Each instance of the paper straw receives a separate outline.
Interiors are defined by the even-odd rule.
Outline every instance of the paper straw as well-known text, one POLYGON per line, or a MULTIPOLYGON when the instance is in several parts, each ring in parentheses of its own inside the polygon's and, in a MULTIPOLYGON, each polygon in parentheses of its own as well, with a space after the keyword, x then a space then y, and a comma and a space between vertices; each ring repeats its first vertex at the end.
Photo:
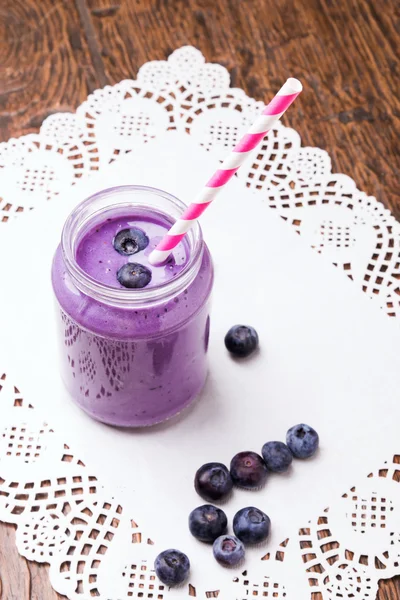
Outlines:
POLYGON ((302 90, 302 84, 296 78, 289 78, 269 104, 265 107, 263 111, 240 141, 226 158, 219 169, 217 170, 197 197, 188 207, 163 238, 149 256, 149 262, 153 265, 159 265, 165 262, 173 250, 214 199, 219 192, 233 176, 254 149, 263 139, 268 132, 282 116, 302 90))

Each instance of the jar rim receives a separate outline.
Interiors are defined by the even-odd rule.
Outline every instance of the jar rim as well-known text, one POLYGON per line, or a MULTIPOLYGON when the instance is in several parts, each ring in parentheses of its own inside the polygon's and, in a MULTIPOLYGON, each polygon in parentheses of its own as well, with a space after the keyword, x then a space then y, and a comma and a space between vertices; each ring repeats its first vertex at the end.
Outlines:
POLYGON ((119 204, 115 202, 117 196, 127 195, 156 196, 167 201, 165 209, 157 210, 158 214, 174 219, 184 212, 186 205, 180 200, 171 194, 162 190, 148 186, 136 185, 124 185, 104 189, 90 196, 78 204, 68 216, 63 227, 61 238, 61 248, 65 265, 68 273, 76 286, 82 293, 103 303, 124 308, 137 308, 144 305, 155 304, 169 300, 183 291, 193 280, 200 269, 204 248, 202 230, 197 220, 186 236, 189 247, 189 259, 180 272, 173 278, 148 288, 134 289, 115 288, 100 282, 92 277, 83 270, 76 261, 74 241, 82 230, 87 230, 93 220, 104 212, 119 207, 124 207, 128 210, 134 208, 146 211, 156 210, 152 204, 127 202, 119 204), (98 201, 107 199, 111 202, 90 213, 90 208, 98 201), (176 216, 169 214, 174 209, 176 216))

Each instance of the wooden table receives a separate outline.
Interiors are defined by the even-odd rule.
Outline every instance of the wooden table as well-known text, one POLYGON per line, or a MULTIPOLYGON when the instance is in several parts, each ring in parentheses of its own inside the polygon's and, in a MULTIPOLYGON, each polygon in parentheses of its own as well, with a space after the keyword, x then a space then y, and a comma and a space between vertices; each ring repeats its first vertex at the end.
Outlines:
MULTIPOLYGON (((290 124, 301 133, 303 144, 328 149, 333 161, 333 171, 351 174, 359 188, 376 197, 400 217, 400 108, 399 61, 400 7, 398 0, 26 0, 25 0, 0 0, 0 140, 37 131, 43 119, 53 112, 72 111, 96 88, 135 76, 139 67, 149 60, 166 58, 175 48, 187 44, 198 46, 208 61, 221 63, 231 71, 233 86, 244 88, 249 95, 260 100, 268 100, 289 75, 301 78, 305 90, 290 113, 290 124)), ((48 582, 47 567, 27 562, 17 554, 14 543, 14 528, 0 524, 0 599, 5 600, 53 600, 61 597, 53 592, 48 582)), ((400 599, 400 578, 381 582, 379 599, 400 599)), ((321 600, 316 593, 313 600, 321 600)))

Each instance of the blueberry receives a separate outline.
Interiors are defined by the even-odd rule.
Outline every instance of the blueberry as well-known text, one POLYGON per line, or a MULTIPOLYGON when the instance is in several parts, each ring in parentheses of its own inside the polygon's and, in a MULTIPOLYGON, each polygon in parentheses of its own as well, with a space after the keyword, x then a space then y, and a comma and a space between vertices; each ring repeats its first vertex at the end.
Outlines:
POLYGON ((193 536, 200 541, 208 543, 212 543, 217 538, 225 533, 227 529, 227 518, 224 512, 220 509, 211 505, 203 505, 193 510, 189 516, 189 529, 193 536))
POLYGON ((291 465, 293 456, 287 445, 279 441, 271 441, 264 444, 262 451, 262 455, 268 469, 271 471, 280 473, 286 471, 289 467, 291 465))
POLYGON ((188 577, 190 569, 190 562, 187 556, 178 550, 174 549, 170 549, 159 554, 155 560, 154 566, 156 574, 160 581, 166 585, 171 586, 178 585, 184 582, 188 577))
POLYGON ((113 240, 113 244, 114 248, 119 254, 127 256, 128 255, 132 255, 146 248, 149 243, 149 239, 143 231, 137 228, 130 228, 119 231, 113 240))
POLYGON ((127 263, 118 270, 117 275, 118 280, 121 285, 127 288, 143 288, 147 286, 151 280, 152 274, 150 270, 146 267, 138 263, 127 263))
POLYGON ((216 539, 213 545, 213 553, 216 560, 222 565, 228 567, 232 567, 236 566, 243 561, 245 555, 245 551, 243 543, 239 539, 234 536, 224 535, 216 539))
POLYGON ((267 468, 261 456, 254 452, 250 451, 245 451, 235 455, 232 460, 230 466, 230 472, 234 483, 239 486, 248 489, 255 489, 261 487, 266 481, 268 474, 267 468))
POLYGON ((270 518, 263 512, 257 508, 253 507, 247 507, 238 511, 234 517, 233 522, 233 529, 236 536, 245 544, 255 544, 263 542, 269 537, 271 526, 270 518))
POLYGON ((259 341, 258 335, 253 327, 242 325, 234 325, 228 332, 225 337, 225 345, 228 351, 238 357, 247 357, 257 348, 259 341))
POLYGON ((197 492, 200 496, 209 502, 213 502, 223 499, 229 495, 233 487, 232 479, 229 471, 224 464, 214 462, 205 464, 196 471, 194 486, 197 492))
POLYGON ((286 436, 286 441, 289 448, 293 455, 297 458, 310 458, 316 451, 319 444, 319 437, 316 431, 308 425, 304 424, 298 424, 289 429, 286 436))

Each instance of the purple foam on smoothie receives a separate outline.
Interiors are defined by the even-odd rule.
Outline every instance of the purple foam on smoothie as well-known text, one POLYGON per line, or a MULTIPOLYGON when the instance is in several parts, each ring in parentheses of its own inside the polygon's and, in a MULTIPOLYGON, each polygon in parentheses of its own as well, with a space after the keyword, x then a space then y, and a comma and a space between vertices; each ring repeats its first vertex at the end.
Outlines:
POLYGON ((167 231, 170 225, 161 219, 138 216, 126 215, 108 219, 104 222, 93 227, 87 231, 81 240, 76 251, 76 260, 79 266, 89 275, 99 282, 108 286, 116 288, 123 288, 116 276, 119 269, 128 262, 133 262, 141 264, 152 271, 152 278, 147 288, 155 287, 176 277, 188 262, 188 248, 186 243, 180 243, 176 248, 166 264, 160 267, 155 267, 150 264, 148 259, 149 255, 167 231), (150 241, 146 249, 126 257, 118 253, 113 246, 113 241, 118 232, 133 227, 138 228, 145 232, 150 241))

